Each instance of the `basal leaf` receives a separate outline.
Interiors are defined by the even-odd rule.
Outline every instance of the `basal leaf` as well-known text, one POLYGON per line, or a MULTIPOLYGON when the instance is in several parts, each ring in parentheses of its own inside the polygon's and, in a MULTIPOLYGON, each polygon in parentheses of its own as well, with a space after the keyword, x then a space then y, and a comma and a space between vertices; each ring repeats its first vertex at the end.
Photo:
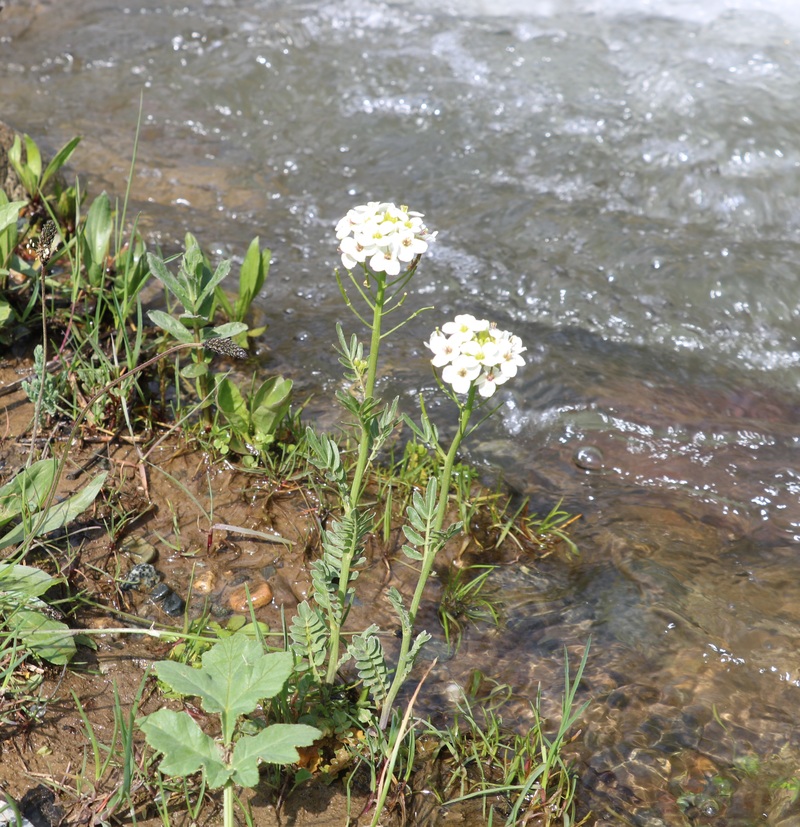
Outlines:
POLYGON ((108 254, 113 226, 110 203, 107 193, 103 192, 93 202, 88 212, 83 232, 85 263, 91 284, 95 286, 102 284, 105 273, 106 258, 108 254))
POLYGON ((276 411, 290 396, 293 384, 291 380, 285 379, 280 376, 275 376, 263 382, 254 396, 253 403, 255 408, 263 406, 276 411))
POLYGON ((42 176, 40 186, 44 190, 49 179, 65 165, 82 139, 79 135, 68 141, 56 154, 47 165, 42 176))
POLYGON ((25 513, 37 510, 45 500, 52 484, 57 466, 57 459, 45 459, 37 462, 17 474, 7 483, 0 488, 0 526, 25 513))
POLYGON ((160 709, 140 721, 139 725, 151 747, 164 755, 159 768, 164 774, 176 776, 188 776, 204 766, 209 787, 218 788, 224 785, 233 772, 224 762, 218 745, 213 739, 203 732, 194 720, 185 712, 178 713, 167 709, 160 709))
POLYGON ((65 624, 50 618, 38 611, 26 609, 20 609, 10 613, 6 619, 6 624, 21 640, 24 646, 35 655, 56 665, 66 665, 76 653, 75 641, 69 629, 65 624))
POLYGON ((28 597, 39 597, 60 581, 38 568, 20 564, 0 563, 0 592, 18 592, 28 597))
POLYGON ((16 225, 19 215, 20 210, 27 204, 23 201, 14 201, 0 206, 0 232, 4 231, 9 227, 16 225))
POLYGON ((258 761, 276 764, 296 763, 299 759, 297 746, 310 746, 323 733, 317 728, 301 724, 273 724, 254 736, 241 737, 235 746, 231 763, 234 783, 253 788, 258 782, 258 761))
POLYGON ((31 137, 25 134, 24 139, 26 154, 26 159, 27 165, 35 177, 38 184, 40 179, 42 170, 42 163, 41 154, 37 145, 31 137))
POLYGON ((257 432, 263 435, 272 434, 279 423, 289 412, 293 382, 276 375, 262 384, 252 400, 252 420, 257 432))
MULTIPOLYGON (((67 499, 49 508, 46 517, 37 531, 37 536, 44 534, 62 527, 70 522, 89 507, 96 497, 103 485, 107 476, 107 472, 102 472, 78 492, 67 499)), ((30 534, 34 523, 38 521, 40 514, 34 514, 28 521, 17 526, 0 539, 0 550, 22 541, 30 534)))
POLYGON ((245 438, 249 438, 250 420, 247 404, 237 386, 227 378, 223 377, 217 382, 217 401, 220 411, 236 433, 245 438))
POLYGON ((267 249, 262 252, 260 248, 260 237, 255 237, 249 246, 241 267, 239 281, 239 293, 236 303, 235 311, 237 319, 243 319, 253 301, 261 289, 268 273, 271 259, 271 252, 267 249))

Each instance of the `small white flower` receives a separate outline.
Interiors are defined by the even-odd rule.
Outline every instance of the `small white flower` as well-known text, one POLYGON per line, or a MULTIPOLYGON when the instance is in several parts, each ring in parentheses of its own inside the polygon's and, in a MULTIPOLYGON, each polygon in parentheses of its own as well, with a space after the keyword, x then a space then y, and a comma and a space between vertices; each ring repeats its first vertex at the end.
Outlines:
MULTIPOLYGON (((455 317, 454 321, 445 323, 442 327, 442 330, 445 334, 457 337, 458 340, 464 342, 471 340, 474 334, 478 329, 479 322, 475 317, 470 314, 460 314, 455 317)), ((486 322, 487 327, 489 322, 486 322)))
POLYGON ((463 343, 461 348, 462 352, 472 356, 483 365, 488 366, 493 366, 499 363, 501 356, 500 350, 498 346, 493 340, 489 339, 483 342, 474 338, 463 343))
POLYGON ((361 245, 354 237, 348 236, 342 240, 339 249, 341 253, 343 265, 349 270, 354 268, 357 263, 361 263, 366 260, 366 248, 361 245))
POLYGON ((442 367, 450 362, 460 354, 459 343, 450 337, 445 336, 441 331, 437 330, 431 336, 430 340, 426 344, 434 353, 431 363, 436 367, 442 367))
POLYGON ((497 386, 504 383, 508 377, 504 376, 501 372, 494 370, 482 373, 477 378, 476 383, 478 392, 482 397, 487 398, 491 397, 494 393, 497 386))
POLYGON ((499 368, 502 374, 507 378, 511 378, 516 375, 518 367, 526 365, 524 358, 510 350, 501 351, 501 360, 499 363, 499 368))
POLYGON ((468 356, 459 356, 450 364, 444 367, 442 374, 442 380, 451 385, 456 393, 464 394, 468 393, 473 380, 477 378, 481 371, 480 364, 468 356))

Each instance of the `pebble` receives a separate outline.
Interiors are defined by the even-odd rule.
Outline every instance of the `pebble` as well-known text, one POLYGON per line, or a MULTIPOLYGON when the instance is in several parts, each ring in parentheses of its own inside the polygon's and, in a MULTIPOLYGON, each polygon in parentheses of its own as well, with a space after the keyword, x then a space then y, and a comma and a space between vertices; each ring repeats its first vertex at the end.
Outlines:
POLYGON ((156 549, 152 544, 140 537, 129 537, 121 544, 121 551, 128 555, 135 564, 144 564, 151 563, 157 558, 158 554, 156 549))
POLYGON ((192 588, 193 592, 201 594, 207 594, 211 593, 216 583, 216 574, 212 571, 206 571, 195 577, 192 583, 192 588))
POLYGON ((249 611, 250 604, 255 609, 265 606, 272 602, 273 596, 273 590, 269 583, 263 582, 257 585, 251 584, 244 584, 233 589, 228 598, 228 604, 234 612, 241 613, 249 611), (250 598, 248 602, 247 592, 247 588, 249 588, 250 598))
POLYGON ((173 591, 171 591, 163 600, 161 605, 164 612, 169 616, 177 616, 182 615, 185 609, 185 601, 173 591))
POLYGON ((121 591, 140 590, 149 590, 154 588, 160 583, 160 576, 156 570, 151 564, 143 563, 137 563, 131 570, 125 579, 120 585, 121 591))

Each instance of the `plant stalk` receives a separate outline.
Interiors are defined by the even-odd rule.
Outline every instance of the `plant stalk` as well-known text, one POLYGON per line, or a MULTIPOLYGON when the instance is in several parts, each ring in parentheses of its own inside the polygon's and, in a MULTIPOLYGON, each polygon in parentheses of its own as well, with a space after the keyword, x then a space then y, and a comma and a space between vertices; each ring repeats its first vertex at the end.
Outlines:
MULTIPOLYGON (((364 402, 373 398, 376 380, 381 337, 381 326, 385 299, 386 283, 385 274, 378 274, 376 278, 377 284, 371 328, 371 337, 364 391, 364 402)), ((350 501, 347 511, 354 509, 360 500, 363 479, 370 453, 371 430, 368 423, 362 421, 357 464, 351 488, 350 501)))
MULTIPOLYGON (((386 287, 385 274, 376 274, 377 285, 371 328, 371 338, 363 397, 365 402, 373 397, 376 379, 381 336, 381 326, 386 287)), ((364 478, 371 449, 372 434, 370 423, 360 420, 361 435, 359 442, 357 464, 350 490, 349 500, 344 503, 346 516, 350 514, 359 506, 364 478)), ((338 665, 341 630, 341 623, 337 622, 331 616, 331 626, 328 650, 328 665, 325 682, 332 683, 335 679, 338 665)), ((347 601, 353 552, 343 556, 339 576, 339 589, 338 598, 342 611, 342 623, 347 613, 347 601)))
POLYGON ((409 611, 409 625, 403 629, 400 649, 394 678, 385 699, 379 726, 384 729, 388 722, 394 702, 404 681, 404 666, 411 646, 414 624, 422 598, 425 586, 430 576, 439 548, 438 537, 442 529, 447 511, 451 478, 458 450, 466 433, 475 402, 476 387, 473 383, 470 388, 466 402, 461 406, 458 428, 452 442, 441 471, 439 496, 433 528, 426 540, 421 569, 409 611))
POLYGON ((223 789, 223 823, 224 827, 235 827, 234 814, 234 790, 232 782, 228 782, 223 789))

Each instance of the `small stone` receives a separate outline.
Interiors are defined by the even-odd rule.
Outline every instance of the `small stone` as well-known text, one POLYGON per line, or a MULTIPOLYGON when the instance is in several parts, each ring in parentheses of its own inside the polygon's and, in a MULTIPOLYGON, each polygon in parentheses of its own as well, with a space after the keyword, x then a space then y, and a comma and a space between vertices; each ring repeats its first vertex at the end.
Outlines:
POLYGON ((120 585, 121 591, 128 591, 136 589, 143 590, 150 590, 157 586, 160 581, 160 576, 156 570, 151 564, 143 563, 139 563, 133 567, 125 579, 120 585))
POLYGON ((228 598, 228 604, 234 612, 243 613, 248 611, 251 605, 255 609, 265 606, 272 602, 273 596, 273 590, 269 583, 263 582, 256 585, 244 584, 232 590, 228 598), (248 599, 248 588, 249 590, 249 602, 248 599))
POLYGON ((158 553, 156 549, 152 544, 140 537, 131 537, 122 542, 121 551, 128 555, 135 564, 144 563, 152 563, 156 558, 158 553))
POLYGON ((170 616, 178 616, 184 613, 185 607, 185 601, 178 595, 174 591, 170 591, 170 594, 165 597, 161 605, 164 612, 170 616))
POLYGON ((193 592, 201 594, 207 594, 211 593, 216 583, 216 574, 212 571, 206 571, 195 577, 192 583, 192 588, 193 592))

